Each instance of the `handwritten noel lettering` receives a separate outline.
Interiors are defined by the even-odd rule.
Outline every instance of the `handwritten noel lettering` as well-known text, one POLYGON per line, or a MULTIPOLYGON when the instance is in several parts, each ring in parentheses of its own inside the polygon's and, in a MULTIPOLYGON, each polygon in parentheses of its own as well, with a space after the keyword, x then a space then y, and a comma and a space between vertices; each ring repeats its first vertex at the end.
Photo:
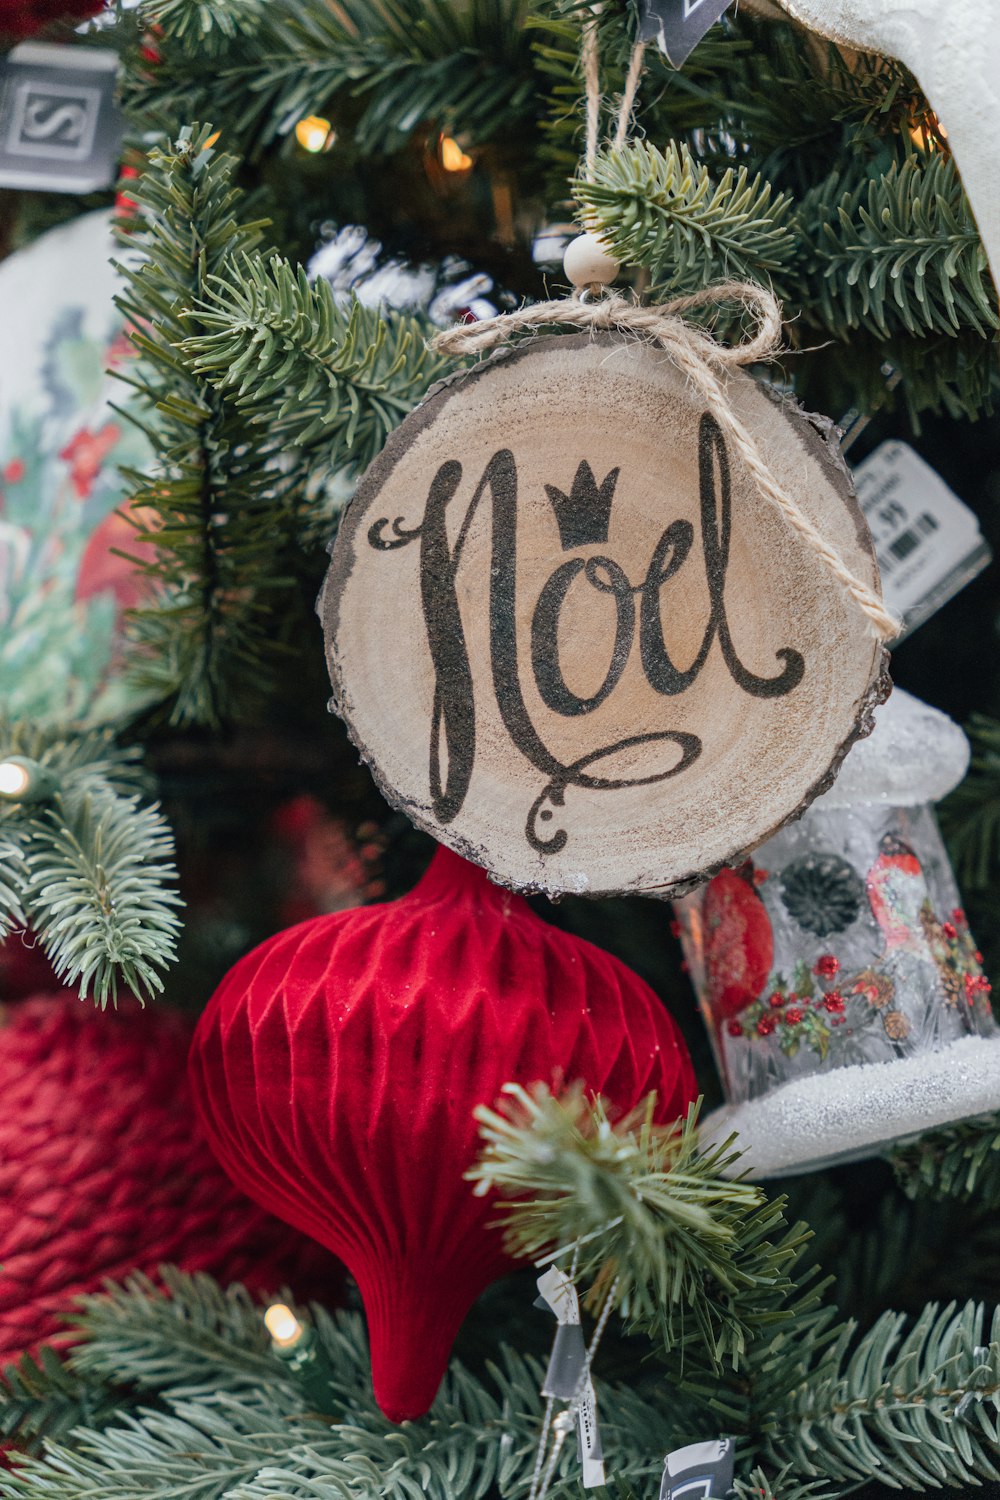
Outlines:
MULTIPOLYGON (((454 544, 449 542, 446 520, 463 481, 463 464, 453 459, 441 464, 432 482, 420 524, 408 529, 402 518, 377 520, 367 532, 370 546, 392 551, 419 539, 421 601, 435 681, 429 743, 429 778, 434 814, 443 825, 455 819, 465 802, 475 762, 476 726, 474 686, 456 588, 465 542, 480 503, 488 492, 492 501, 489 624, 492 686, 501 719, 516 749, 547 779, 527 814, 525 837, 542 854, 561 851, 569 837, 563 828, 544 836, 537 825, 552 821, 552 807, 562 807, 568 786, 607 791, 656 783, 685 772, 700 756, 703 742, 696 734, 668 729, 622 738, 565 764, 547 747, 526 706, 517 636, 517 467, 512 451, 500 448, 490 460, 469 499, 454 544), (674 742, 680 757, 669 769, 632 777, 597 776, 591 768, 617 753, 656 742, 674 742), (442 776, 442 737, 447 769, 442 776)), ((729 674, 743 692, 761 699, 787 695, 801 682, 806 667, 801 653, 786 646, 775 653, 783 669, 774 677, 757 676, 741 662, 727 616, 725 594, 731 535, 730 471, 725 441, 716 421, 706 412, 699 427, 699 485, 701 541, 710 605, 704 636, 694 661, 684 668, 671 659, 664 637, 660 605, 661 588, 682 569, 694 547, 694 526, 687 520, 673 520, 660 536, 643 577, 635 582, 611 556, 570 557, 555 568, 538 597, 531 623, 530 668, 538 695, 551 711, 566 718, 593 713, 615 691, 637 642, 642 670, 652 691, 667 698, 683 694, 698 678, 716 641, 729 674), (571 586, 581 577, 597 593, 613 598, 616 614, 614 646, 606 676, 597 691, 584 699, 565 681, 559 657, 558 630, 561 611, 571 586)), ((562 551, 607 544, 619 468, 611 469, 599 487, 587 462, 580 462, 569 496, 552 485, 545 486, 558 526, 562 551)))

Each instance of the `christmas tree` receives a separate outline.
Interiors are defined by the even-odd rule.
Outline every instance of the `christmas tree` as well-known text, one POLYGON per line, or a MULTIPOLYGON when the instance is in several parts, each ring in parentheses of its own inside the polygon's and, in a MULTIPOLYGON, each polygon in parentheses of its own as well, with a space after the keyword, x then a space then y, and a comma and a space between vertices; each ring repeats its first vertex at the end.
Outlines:
MULTIPOLYGON (((0 14, 2 45, 40 37, 74 60, 114 53, 123 132, 112 189, 7 174, 0 309, 13 330, 0 403, 0 1065, 10 1116, 0 1130, 0 1415, 11 1500, 570 1496, 840 1497, 1000 1483, 1000 1104, 988 976, 1000 955, 1000 677, 989 665, 996 587, 998 256, 988 69, 997 22, 962 12, 948 56, 968 69, 967 91, 922 61, 938 44, 931 22, 893 29, 892 7, 548 0, 162 0, 60 8, 45 0, 0 14), (585 457, 536 487, 553 543, 512 634, 524 676, 504 674, 504 574, 535 544, 522 455, 560 443, 575 389, 580 430, 622 433, 622 455, 585 457), (617 716, 614 745, 554 754, 535 732, 542 704, 571 729, 641 689, 674 717, 617 716), (652 561, 619 562, 628 473, 649 452, 663 487, 652 561), (687 790, 720 763, 683 714, 710 676, 740 798, 687 790), (392 769, 411 681, 432 725, 419 744, 420 796, 392 769), (589 792, 605 820, 578 883, 553 874, 589 792), (679 830, 648 877, 634 854, 672 796, 697 853, 684 863, 679 830), (506 420, 495 454, 435 449, 433 430, 506 420), (508 766, 539 772, 523 804, 505 801, 508 766), (972 768, 956 730, 909 692, 966 724, 972 768), (628 758, 670 742, 669 769, 628 758), (601 413, 584 398, 604 380, 617 395, 601 413), (480 667, 498 699, 493 733, 480 667), (692 521, 670 508, 687 483, 692 521)), ((0 109, 13 109, 16 65, 64 66, 12 51, 0 109)))

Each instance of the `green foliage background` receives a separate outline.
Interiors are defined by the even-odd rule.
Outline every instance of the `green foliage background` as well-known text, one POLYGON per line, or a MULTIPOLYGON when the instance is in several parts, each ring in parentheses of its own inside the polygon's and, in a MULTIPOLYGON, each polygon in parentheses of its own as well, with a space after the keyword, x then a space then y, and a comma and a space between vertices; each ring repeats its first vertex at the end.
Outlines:
MULTIPOLYGON (((631 145, 602 149, 592 181, 579 181, 581 5, 571 0, 148 0, 77 42, 120 48, 137 211, 123 227, 124 308, 141 329, 124 399, 153 444, 154 463, 126 476, 159 594, 131 619, 129 671, 143 709, 114 727, 154 771, 176 837, 182 896, 209 853, 229 874, 228 927, 190 912, 173 968, 177 921, 171 837, 128 753, 74 725, 4 725, 2 749, 32 754, 61 775, 61 802, 0 813, 0 921, 33 920, 64 973, 104 1003, 123 982, 200 1009, 226 966, 277 924, 254 845, 270 814, 293 792, 312 791, 346 816, 382 823, 389 896, 408 888, 430 853, 428 843, 387 813, 325 706, 328 692, 313 604, 342 493, 448 364, 425 350, 426 318, 338 299, 300 269, 332 227, 362 223, 390 255, 434 264, 453 254, 493 276, 501 306, 561 289, 561 270, 531 252, 540 231, 586 212, 627 262, 635 284, 669 296, 732 274, 770 283, 784 300, 789 348, 777 375, 814 409, 873 417, 852 459, 888 435, 914 442, 977 514, 995 550, 1000 546, 996 296, 956 170, 915 82, 893 61, 842 56, 786 24, 727 14, 678 74, 651 48, 631 145), (311 157, 295 143, 295 122, 314 113, 332 122, 331 149, 311 157), (455 134, 475 166, 450 178, 437 162, 440 134, 455 134), (118 926, 104 920, 109 884, 119 880, 118 926), (47 901, 63 881, 73 888, 68 906, 47 901)), ((982 1121, 909 1145, 888 1162, 854 1164, 787 1184, 787 1201, 726 1185, 687 1135, 665 1142, 627 1131, 606 1150, 586 1119, 551 1107, 515 1127, 494 1123, 492 1171, 540 1194, 536 1214, 510 1218, 522 1246, 594 1233, 587 1271, 601 1293, 611 1266, 628 1272, 597 1374, 622 1497, 654 1494, 667 1446, 724 1429, 741 1433, 741 1496, 886 1494, 873 1475, 907 1493, 996 1475, 1000 1368, 1000 1125, 982 1121), (615 1228, 598 1209, 612 1199, 622 1210, 615 1228)), ((49 1354, 8 1374, 0 1430, 47 1454, 0 1483, 0 1493, 29 1500, 175 1500, 526 1495, 540 1410, 538 1361, 547 1338, 523 1276, 493 1290, 471 1316, 446 1393, 425 1420, 394 1433, 370 1401, 362 1327, 356 1312, 311 1314, 331 1373, 330 1408, 319 1416, 271 1350, 247 1295, 175 1276, 169 1302, 140 1281, 83 1307, 83 1341, 65 1365, 49 1354), (514 1329, 516 1348, 501 1354, 497 1328, 514 1329)), ((1000 676, 993 669, 998 583, 993 567, 895 653, 895 680, 964 720, 976 714, 974 772, 943 811, 974 931, 995 973, 1000 970, 1000 676)), ((718 1086, 659 903, 566 901, 544 916, 613 950, 652 983, 681 1022, 708 1095, 718 1086)), ((606 98, 620 90, 638 17, 630 0, 609 0, 598 23, 606 98)), ((20 243, 94 202, 23 196, 8 227, 20 243)))

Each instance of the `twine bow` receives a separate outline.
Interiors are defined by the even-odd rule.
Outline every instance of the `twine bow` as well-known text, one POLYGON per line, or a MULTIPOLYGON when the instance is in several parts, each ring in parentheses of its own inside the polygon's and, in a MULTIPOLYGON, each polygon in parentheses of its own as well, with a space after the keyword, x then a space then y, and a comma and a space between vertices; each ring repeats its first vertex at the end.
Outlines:
POLYGON ((732 281, 720 283, 660 305, 645 306, 614 293, 592 302, 579 296, 527 305, 513 312, 444 330, 432 339, 432 348, 453 358, 482 353, 510 342, 516 335, 555 325, 598 331, 612 331, 647 340, 664 349, 703 400, 755 482, 759 492, 797 532, 865 615, 877 639, 888 640, 899 634, 900 622, 888 611, 877 593, 847 566, 840 555, 775 477, 751 434, 733 408, 724 385, 728 370, 773 358, 781 346, 781 310, 771 290, 749 282, 732 281), (756 327, 749 337, 732 346, 719 343, 711 334, 684 319, 684 314, 699 307, 735 302, 753 317, 756 327))

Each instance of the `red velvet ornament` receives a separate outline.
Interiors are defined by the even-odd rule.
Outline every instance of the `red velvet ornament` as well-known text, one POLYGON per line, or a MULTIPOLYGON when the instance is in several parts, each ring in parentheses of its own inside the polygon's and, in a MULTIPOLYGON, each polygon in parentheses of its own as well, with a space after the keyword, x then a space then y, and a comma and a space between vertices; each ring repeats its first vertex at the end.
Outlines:
POLYGON ((224 1281, 242 1279, 259 1291, 275 1291, 290 1280, 300 1288, 303 1276, 318 1280, 319 1267, 336 1281, 339 1269, 314 1243, 294 1235, 236 1190, 216 1163, 194 1119, 185 1073, 191 1026, 180 1015, 124 1002, 116 1012, 99 1013, 67 991, 34 997, 0 1009, 0 1362, 11 1360, 57 1331, 76 1294, 98 1290, 106 1277, 118 1279, 139 1268, 154 1276, 160 1263, 174 1263, 189 1271, 207 1270, 224 1281))
POLYGON ((494 1226, 495 1205, 473 1194, 463 1175, 480 1149, 473 1107, 496 1102, 504 1083, 561 1085, 578 1079, 625 1111, 656 1089, 658 1121, 671 1121, 684 1112, 694 1093, 693 1070, 678 1031, 653 992, 616 958, 538 919, 523 899, 491 884, 483 871, 442 848, 416 889, 399 901, 321 916, 277 935, 248 955, 228 974, 199 1022, 190 1060, 193 1090, 209 1139, 232 1179, 257 1200, 340 1255, 357 1280, 368 1318, 375 1397, 385 1414, 397 1422, 423 1414, 435 1397, 457 1330, 476 1296, 511 1266, 494 1226))

